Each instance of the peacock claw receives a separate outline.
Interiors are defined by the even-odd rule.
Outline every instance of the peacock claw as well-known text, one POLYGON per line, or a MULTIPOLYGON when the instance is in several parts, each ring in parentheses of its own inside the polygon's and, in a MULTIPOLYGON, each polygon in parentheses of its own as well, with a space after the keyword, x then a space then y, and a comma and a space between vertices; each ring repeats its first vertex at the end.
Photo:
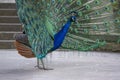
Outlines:
POLYGON ((43 69, 43 68, 37 65, 36 64, 35 68, 42 69, 43 69))
POLYGON ((45 70, 55 70, 52 68, 42 68, 45 70))
POLYGON ((35 69, 37 66, 38 69, 45 70, 53 70, 53 68, 44 68, 37 65, 36 64, 35 69))

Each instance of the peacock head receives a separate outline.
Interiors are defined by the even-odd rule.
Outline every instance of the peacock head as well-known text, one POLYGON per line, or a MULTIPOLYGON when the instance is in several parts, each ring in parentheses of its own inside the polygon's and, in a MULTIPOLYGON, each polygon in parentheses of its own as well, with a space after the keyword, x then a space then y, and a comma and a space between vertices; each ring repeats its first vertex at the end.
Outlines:
POLYGON ((74 11, 73 12, 72 10, 71 15, 70 21, 72 22, 76 22, 76 18, 78 15, 78 13, 74 11))
POLYGON ((78 13, 76 11, 72 11, 71 14, 73 16, 78 16, 78 13))

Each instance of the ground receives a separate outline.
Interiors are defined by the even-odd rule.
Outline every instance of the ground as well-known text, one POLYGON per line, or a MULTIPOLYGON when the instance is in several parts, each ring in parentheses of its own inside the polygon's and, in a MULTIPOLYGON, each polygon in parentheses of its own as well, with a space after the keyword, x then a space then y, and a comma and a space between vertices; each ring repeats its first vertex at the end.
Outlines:
POLYGON ((45 67, 51 67, 55 69, 53 70, 46 71, 44 70, 40 70, 34 67, 36 64, 36 60, 35 58, 31 59, 27 59, 19 55, 16 50, 0 50, 0 80, 120 80, 120 55, 119 53, 115 53, 97 52, 81 52, 73 51, 75 52, 65 51, 67 52, 61 51, 56 51, 46 57, 48 58, 44 60, 47 66, 45 67))

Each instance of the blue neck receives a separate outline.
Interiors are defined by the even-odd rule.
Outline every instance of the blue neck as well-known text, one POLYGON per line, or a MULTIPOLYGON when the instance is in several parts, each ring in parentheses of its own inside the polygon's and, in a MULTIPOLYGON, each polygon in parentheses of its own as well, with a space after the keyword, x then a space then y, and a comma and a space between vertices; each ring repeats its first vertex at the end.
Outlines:
POLYGON ((74 16, 72 16, 62 28, 59 32, 54 35, 54 46, 51 50, 51 51, 55 50, 59 48, 63 42, 68 31, 70 26, 72 25, 70 24, 74 21, 72 20, 77 18, 74 16))

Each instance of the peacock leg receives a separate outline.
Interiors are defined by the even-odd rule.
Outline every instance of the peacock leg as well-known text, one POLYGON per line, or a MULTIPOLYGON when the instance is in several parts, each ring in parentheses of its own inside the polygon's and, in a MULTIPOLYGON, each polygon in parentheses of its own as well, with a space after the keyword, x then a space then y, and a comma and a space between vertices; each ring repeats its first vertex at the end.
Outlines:
POLYGON ((46 68, 43 60, 44 59, 40 59, 44 70, 54 70, 51 68, 46 68))
POLYGON ((46 70, 45 65, 43 59, 40 59, 44 70, 46 70))
POLYGON ((34 67, 37 67, 39 69, 44 69, 40 66, 40 62, 38 58, 37 61, 37 65, 34 67))
POLYGON ((49 70, 54 70, 51 68, 46 68, 44 63, 43 59, 37 59, 37 65, 35 67, 39 68, 37 69, 49 70), (42 68, 40 65, 40 60, 41 62, 42 68))

